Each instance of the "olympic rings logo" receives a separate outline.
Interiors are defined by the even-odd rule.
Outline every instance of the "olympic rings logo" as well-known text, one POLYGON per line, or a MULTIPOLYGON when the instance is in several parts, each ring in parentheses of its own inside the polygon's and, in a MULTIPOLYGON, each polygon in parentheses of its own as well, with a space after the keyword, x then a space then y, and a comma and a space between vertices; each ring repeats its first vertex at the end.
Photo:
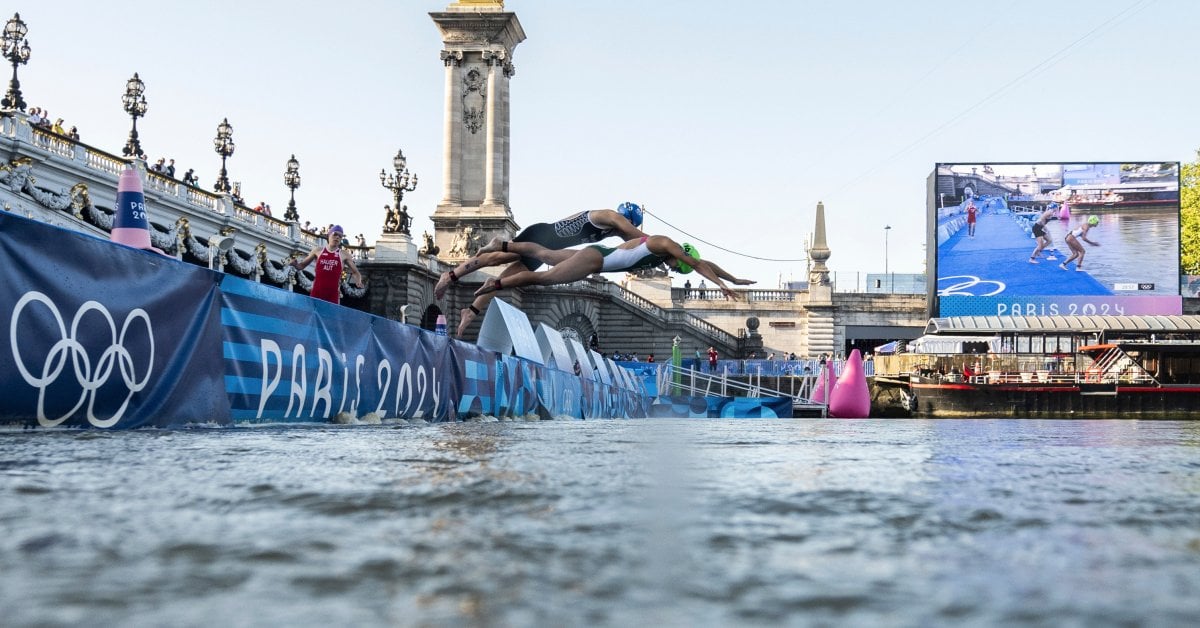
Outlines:
POLYGON ((17 369, 28 384, 38 390, 37 418, 40 425, 46 427, 57 426, 76 413, 87 402, 87 421, 97 428, 107 428, 116 424, 124 414, 133 395, 145 388, 151 376, 154 360, 154 338, 150 318, 145 310, 137 308, 129 312, 121 326, 119 334, 113 317, 103 305, 95 301, 88 301, 80 306, 73 319, 68 333, 64 320, 54 302, 42 292, 31 291, 24 294, 14 306, 10 326, 10 343, 17 369), (35 301, 48 309, 57 325, 59 338, 48 351, 39 376, 30 370, 21 355, 18 335, 21 314, 35 301), (74 376, 81 389, 80 397, 73 407, 60 417, 50 418, 45 415, 46 389, 64 375, 69 358, 74 376), (96 312, 107 322, 110 333, 110 345, 100 353, 94 365, 85 346, 77 340, 80 326, 86 314, 96 312), (96 417, 95 410, 97 390, 107 384, 115 367, 129 392, 119 408, 107 419, 96 417), (137 379, 134 357, 124 345, 133 322, 140 319, 144 325, 150 348, 141 380, 137 379))
POLYGON ((945 287, 938 287, 938 296, 994 296, 1006 290, 1006 284, 1002 282, 993 280, 984 280, 975 276, 959 275, 957 276, 942 277, 938 279, 939 285, 950 280, 960 280, 945 287), (975 288, 985 284, 990 284, 996 288, 990 292, 977 293, 975 288))

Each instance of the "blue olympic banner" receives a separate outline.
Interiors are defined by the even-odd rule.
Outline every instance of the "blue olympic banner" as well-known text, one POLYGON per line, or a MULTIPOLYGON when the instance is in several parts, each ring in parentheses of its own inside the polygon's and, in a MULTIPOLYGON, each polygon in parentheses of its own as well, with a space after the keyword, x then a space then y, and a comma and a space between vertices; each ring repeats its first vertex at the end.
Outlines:
POLYGON ((714 396, 701 397, 687 396, 663 395, 651 406, 650 415, 659 418, 793 418, 792 398, 786 397, 745 398, 714 396))
POLYGON ((340 414, 443 421, 478 415, 588 418, 648 416, 649 402, 644 391, 609 386, 511 356, 505 356, 420 329, 269 286, 217 273, 169 258, 0 212, 0 259, 9 277, 0 287, 0 318, 8 332, 9 350, 0 352, 0 382, 7 394, 0 399, 0 422, 26 425, 119 428, 267 422, 325 422, 340 414))
POLYGON ((481 415, 505 417, 538 415, 544 418, 645 416, 647 404, 642 394, 588 381, 512 356, 504 356, 403 324, 227 275, 221 283, 221 318, 227 390, 235 422, 324 422, 342 413, 446 421, 481 415))
POLYGON ((174 426, 192 423, 228 423, 229 415, 221 373, 216 273, 158 255, 0 212, 0 264, 5 268, 6 280, 0 283, 0 322, 8 336, 7 350, 0 352, 0 380, 5 393, 0 404, 0 422, 52 426, 133 427, 162 424, 166 416, 174 426))
POLYGON ((668 390, 658 390, 658 375, 659 363, 621 362, 617 365, 628 370, 641 380, 647 392, 655 401, 650 410, 650 416, 662 418, 793 418, 792 398, 788 397, 735 397, 714 395, 702 396, 672 395, 668 390))

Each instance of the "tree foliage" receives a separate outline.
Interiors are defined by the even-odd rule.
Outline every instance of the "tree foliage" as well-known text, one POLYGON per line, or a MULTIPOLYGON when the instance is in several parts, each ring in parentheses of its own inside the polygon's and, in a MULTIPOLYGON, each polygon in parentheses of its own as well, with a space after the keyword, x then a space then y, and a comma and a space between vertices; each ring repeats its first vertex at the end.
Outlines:
POLYGON ((1183 274, 1200 275, 1200 150, 1197 150, 1197 161, 1183 164, 1181 168, 1181 187, 1180 192, 1181 214, 1180 236, 1181 240, 1181 269, 1183 274))

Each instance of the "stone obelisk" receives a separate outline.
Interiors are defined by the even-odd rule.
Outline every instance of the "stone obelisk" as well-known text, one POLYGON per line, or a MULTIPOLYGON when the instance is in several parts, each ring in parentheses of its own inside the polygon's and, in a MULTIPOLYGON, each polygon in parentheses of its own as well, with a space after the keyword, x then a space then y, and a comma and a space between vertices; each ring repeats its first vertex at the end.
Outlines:
POLYGON ((809 355, 819 355, 823 353, 835 354, 835 311, 832 298, 832 284, 826 262, 832 254, 826 242, 825 211, 823 203, 817 202, 813 244, 808 252, 812 263, 809 275, 809 300, 806 305, 807 350, 809 355))
POLYGON ((441 58, 445 66, 442 197, 432 218, 441 259, 453 261, 468 257, 493 236, 511 237, 517 229, 509 203, 510 161, 510 111, 509 82, 514 74, 513 49, 526 38, 515 13, 504 11, 503 0, 456 0, 443 12, 429 13, 442 35, 444 47, 441 58))

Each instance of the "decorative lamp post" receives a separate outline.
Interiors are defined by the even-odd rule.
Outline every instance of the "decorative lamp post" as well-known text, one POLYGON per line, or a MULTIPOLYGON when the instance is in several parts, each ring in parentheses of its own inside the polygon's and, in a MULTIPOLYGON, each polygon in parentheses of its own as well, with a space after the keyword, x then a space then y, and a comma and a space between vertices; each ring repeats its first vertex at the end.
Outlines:
POLYGON ((214 191, 230 193, 232 189, 227 176, 226 159, 234 154, 235 145, 232 139, 232 128, 226 117, 218 126, 217 135, 214 140, 214 149, 222 158, 221 169, 217 180, 214 186, 214 191))
POLYGON ((411 220, 407 213, 407 208, 402 203, 404 192, 415 190, 419 181, 417 175, 410 173, 406 166, 406 159, 399 149, 393 160, 395 174, 388 174, 385 169, 381 169, 380 178, 382 186, 394 192, 394 209, 390 210, 385 220, 384 233, 401 233, 411 236, 410 229, 411 220))
POLYGON ((299 163, 293 154, 286 164, 286 170, 284 174, 284 180, 285 186, 289 188, 291 192, 291 197, 289 201, 288 207, 284 215, 285 220, 291 222, 298 222, 299 217, 294 198, 294 193, 301 183, 301 178, 299 172, 299 163))
POLYGON ((20 18, 18 13, 14 13, 14 17, 8 20, 4 28, 2 39, 3 56, 13 65, 13 72, 8 91, 4 98, 0 101, 0 107, 25 111, 26 103, 23 99, 18 78, 18 66, 27 63, 31 53, 30 47, 25 37, 28 31, 27 26, 20 18))
POLYGON ((125 93, 122 97, 124 111, 132 117, 132 126, 128 141, 123 150, 124 156, 139 157, 143 155, 136 127, 136 120, 140 117, 144 116, 147 110, 147 102, 144 95, 145 86, 135 71, 134 76, 127 81, 125 93))

